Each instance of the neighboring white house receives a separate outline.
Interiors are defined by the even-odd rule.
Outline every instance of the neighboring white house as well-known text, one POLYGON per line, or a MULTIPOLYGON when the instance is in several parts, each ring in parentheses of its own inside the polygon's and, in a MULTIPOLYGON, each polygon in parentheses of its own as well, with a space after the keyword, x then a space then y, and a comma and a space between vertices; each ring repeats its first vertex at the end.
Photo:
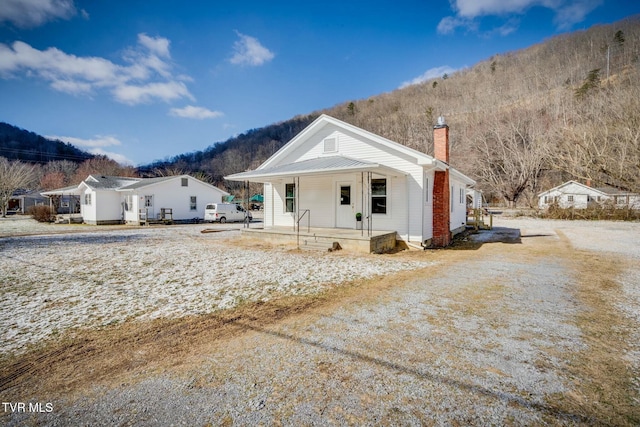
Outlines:
POLYGON ((630 207, 634 209, 640 209, 640 195, 623 191, 610 187, 596 188, 574 181, 568 181, 558 186, 539 194, 539 209, 545 209, 554 204, 562 208, 572 208, 583 209, 592 206, 609 204, 615 207, 630 207))
MULTIPOLYGON (((209 184, 187 175, 152 178, 137 178, 96 175, 90 175, 73 191, 80 196, 81 208, 80 212, 84 222, 90 224, 131 223, 137 224, 146 218, 153 219, 159 217, 163 209, 171 209, 172 219, 178 221, 204 218, 205 204, 210 203, 219 203, 227 192, 209 184)), ((42 193, 44 195, 58 195, 57 190, 42 193)))
POLYGON ((434 134, 438 159, 326 115, 322 115, 307 127, 255 170, 226 176, 227 180, 258 182, 264 184, 264 228, 292 227, 300 217, 304 226, 310 221, 311 227, 357 229, 356 214, 361 213, 363 229, 396 231, 400 238, 408 242, 447 247, 453 234, 464 229, 466 222, 466 191, 476 182, 449 166, 449 127, 443 123, 435 127, 434 134))

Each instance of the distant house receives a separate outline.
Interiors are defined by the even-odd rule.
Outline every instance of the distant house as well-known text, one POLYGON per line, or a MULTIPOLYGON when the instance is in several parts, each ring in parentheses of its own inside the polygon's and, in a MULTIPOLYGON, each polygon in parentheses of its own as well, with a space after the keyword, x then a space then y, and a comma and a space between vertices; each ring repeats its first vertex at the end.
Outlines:
POLYGON ((556 205, 562 208, 569 208, 584 209, 588 207, 607 204, 616 207, 629 207, 635 209, 640 209, 640 195, 634 193, 622 191, 611 187, 594 188, 590 186, 574 181, 568 181, 558 186, 539 194, 539 209, 545 209, 552 205, 556 205))
POLYGON ((33 191, 17 190, 9 200, 8 207, 8 211, 12 213, 27 214, 31 207, 39 205, 48 205, 48 199, 44 197, 37 191, 33 191))
POLYGON ((76 187, 49 191, 41 194, 48 196, 53 196, 65 194, 76 194, 80 201, 80 213, 85 223, 92 224, 138 223, 145 220, 158 218, 161 212, 171 210, 173 220, 178 221, 204 217, 204 210, 207 203, 219 203, 228 193, 214 186, 187 175, 152 178, 139 178, 90 175, 76 187))
POLYGON ((264 229, 290 228, 304 217, 304 224, 320 228, 380 230, 395 231, 399 238, 409 243, 441 247, 449 245, 452 235, 464 229, 466 224, 466 196, 468 187, 474 185, 475 181, 449 166, 449 127, 442 122, 434 128, 435 158, 326 115, 322 115, 313 122, 255 170, 235 174, 225 177, 230 180, 264 183, 264 229))

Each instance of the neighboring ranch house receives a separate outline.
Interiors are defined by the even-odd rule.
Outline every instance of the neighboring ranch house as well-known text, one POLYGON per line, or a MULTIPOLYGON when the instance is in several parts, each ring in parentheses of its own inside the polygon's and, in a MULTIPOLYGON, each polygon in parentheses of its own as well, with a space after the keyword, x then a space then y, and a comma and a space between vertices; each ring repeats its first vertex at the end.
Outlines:
MULTIPOLYGON (((163 210, 168 213, 170 208, 173 220, 178 221, 192 220, 196 218, 203 219, 206 203, 219 203, 227 192, 209 184, 187 175, 152 178, 137 178, 96 175, 89 175, 74 191, 80 198, 81 214, 83 222, 94 225, 124 223, 138 224, 146 218, 151 219, 159 218, 163 210)), ((43 193, 43 195, 59 195, 55 190, 43 193)))
POLYGON ((442 122, 434 128, 436 158, 425 154, 326 115, 322 115, 307 127, 255 170, 226 176, 228 180, 264 183, 264 228, 292 227, 301 219, 300 225, 322 228, 342 229, 387 230, 395 230, 399 238, 410 244, 443 247, 450 243, 452 235, 464 229, 466 224, 466 190, 476 182, 449 166, 449 127, 442 122), (357 222, 357 213, 361 214, 362 222, 357 222))
POLYGON ((596 188, 574 181, 568 181, 558 186, 539 194, 539 209, 545 209, 554 204, 562 208, 569 208, 584 209, 588 207, 607 204, 616 207, 629 207, 635 209, 640 209, 640 195, 629 192, 621 191, 612 187, 596 188))

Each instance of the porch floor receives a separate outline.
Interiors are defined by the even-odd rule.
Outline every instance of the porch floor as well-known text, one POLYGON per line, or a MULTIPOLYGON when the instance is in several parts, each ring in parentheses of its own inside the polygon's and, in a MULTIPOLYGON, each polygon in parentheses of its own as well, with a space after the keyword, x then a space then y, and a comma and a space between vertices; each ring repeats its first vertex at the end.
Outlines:
POLYGON ((270 227, 268 228, 242 228, 241 233, 242 238, 263 240, 270 243, 298 245, 302 250, 306 247, 322 247, 331 248, 334 242, 338 242, 342 249, 353 252, 376 253, 383 253, 393 250, 396 245, 396 231, 373 230, 369 237, 367 230, 345 229, 333 228, 301 227, 299 233, 291 227, 270 227))

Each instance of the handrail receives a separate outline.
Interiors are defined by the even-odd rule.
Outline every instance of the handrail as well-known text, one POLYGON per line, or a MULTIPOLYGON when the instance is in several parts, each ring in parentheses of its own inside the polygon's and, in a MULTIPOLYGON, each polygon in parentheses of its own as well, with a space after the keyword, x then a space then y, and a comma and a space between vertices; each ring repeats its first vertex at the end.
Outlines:
POLYGON ((307 220, 308 224, 308 232, 310 232, 310 211, 309 209, 305 209, 301 211, 304 213, 300 215, 301 210, 298 210, 298 219, 296 223, 297 227, 296 226, 297 247, 299 250, 300 248, 299 240, 300 226, 300 222, 304 216, 308 214, 307 220))
MULTIPOLYGON (((308 232, 310 232, 310 209, 304 209, 303 211, 302 209, 303 214, 301 215, 299 215, 297 223, 298 229, 299 231, 299 228, 300 222, 305 215, 309 214, 308 219, 307 217, 308 227, 308 232)), ((298 210, 298 215, 301 211, 301 210, 298 210)))

